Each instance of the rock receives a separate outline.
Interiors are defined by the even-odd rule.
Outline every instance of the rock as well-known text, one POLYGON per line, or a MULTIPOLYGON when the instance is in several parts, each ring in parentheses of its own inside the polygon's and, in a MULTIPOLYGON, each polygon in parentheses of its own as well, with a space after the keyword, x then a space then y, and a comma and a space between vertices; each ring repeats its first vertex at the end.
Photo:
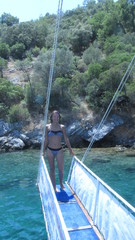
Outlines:
POLYGON ((19 138, 7 137, 0 137, 0 149, 3 150, 7 151, 12 150, 22 150, 25 146, 24 142, 20 139, 19 138))
POLYGON ((19 138, 24 142, 25 146, 25 148, 27 148, 31 147, 31 143, 32 145, 30 138, 28 137, 24 134, 20 134, 19 138))
POLYGON ((35 139, 31 140, 32 146, 32 148, 36 149, 34 148, 40 148, 41 144, 38 140, 33 140, 35 139))
POLYGON ((10 136, 15 136, 17 134, 22 130, 23 124, 22 122, 12 123, 8 123, 2 120, 0 120, 0 137, 10 134, 10 136))
POLYGON ((8 137, 4 136, 2 137, 0 137, 0 146, 4 146, 8 141, 8 137))
POLYGON ((24 143, 28 143, 26 142, 30 140, 29 139, 25 134, 20 134, 20 138, 24 143))
POLYGON ((135 149, 135 143, 134 141, 132 148, 133 149, 135 149))
POLYGON ((5 122, 2 120, 0 120, 0 137, 1 137, 9 133, 10 131, 9 124, 5 122))
POLYGON ((115 150, 117 152, 122 152, 126 150, 127 148, 120 145, 116 145, 115 150))
POLYGON ((86 122, 84 118, 83 121, 84 122, 78 121, 76 121, 71 124, 67 129, 67 133, 70 139, 72 147, 87 147, 90 142, 96 142, 96 146, 101 142, 103 142, 105 136, 112 132, 112 130, 119 126, 123 125, 124 122, 122 118, 119 116, 115 114, 113 114, 108 120, 108 121, 101 125, 99 129, 98 130, 99 123, 97 124, 98 123, 93 124, 93 127, 88 121, 86 117, 86 122))
MULTIPOLYGON (((89 115, 82 119, 78 120, 70 120, 66 127, 67 133, 72 147, 76 147, 79 148, 83 147, 87 147, 93 138, 94 136, 94 147, 114 147, 118 145, 125 147, 131 147, 135 148, 135 135, 134 120, 131 121, 127 116, 119 116, 119 114, 112 114, 108 119, 101 127, 98 131, 99 122, 98 124, 96 119, 92 120, 88 117, 89 115)), ((23 132, 23 123, 15 123, 13 124, 5 122, 2 120, 0 120, 0 151, 20 150, 28 148, 40 148, 42 141, 42 130, 38 128, 33 128, 32 130, 23 132)), ((117 150, 119 151, 123 150, 123 148, 117 150)), ((62 145, 64 140, 62 139, 62 145)))
POLYGON ((12 149, 15 150, 22 150, 25 146, 24 142, 20 139, 18 138, 14 138, 8 143, 10 144, 12 149))

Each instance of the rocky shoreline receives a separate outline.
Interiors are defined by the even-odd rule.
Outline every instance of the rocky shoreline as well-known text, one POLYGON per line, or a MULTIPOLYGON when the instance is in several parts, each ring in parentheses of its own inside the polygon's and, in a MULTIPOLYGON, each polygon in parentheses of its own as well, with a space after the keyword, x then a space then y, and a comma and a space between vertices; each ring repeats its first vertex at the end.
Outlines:
MULTIPOLYGON (((67 134, 70 140, 72 147, 78 148, 87 147, 89 144, 93 136, 95 136, 95 140, 94 145, 96 147, 114 147, 118 146, 118 150, 122 150, 124 148, 135 148, 135 130, 130 123, 119 115, 114 114, 110 118, 102 127, 99 132, 95 135, 96 130, 98 126, 95 122, 92 126, 88 119, 79 120, 75 120, 66 125, 67 134)), ((4 152, 20 150, 29 149, 40 149, 42 141, 42 126, 34 127, 30 130, 24 131, 24 123, 22 122, 12 124, 4 121, 5 120, 0 120, 0 152, 4 152)), ((63 144, 64 146, 64 141, 63 144)))

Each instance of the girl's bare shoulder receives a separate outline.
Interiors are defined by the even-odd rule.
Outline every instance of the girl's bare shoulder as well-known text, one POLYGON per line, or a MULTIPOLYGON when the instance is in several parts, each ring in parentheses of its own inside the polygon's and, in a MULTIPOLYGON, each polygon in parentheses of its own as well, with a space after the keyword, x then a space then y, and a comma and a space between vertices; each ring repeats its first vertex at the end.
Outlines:
POLYGON ((60 126, 63 133, 64 135, 66 133, 65 129, 65 125, 63 125, 61 124, 60 126))
POLYGON ((60 124, 61 129, 65 129, 65 126, 62 124, 60 124))
POLYGON ((49 128, 50 130, 51 124, 47 124, 46 127, 47 131, 49 128))

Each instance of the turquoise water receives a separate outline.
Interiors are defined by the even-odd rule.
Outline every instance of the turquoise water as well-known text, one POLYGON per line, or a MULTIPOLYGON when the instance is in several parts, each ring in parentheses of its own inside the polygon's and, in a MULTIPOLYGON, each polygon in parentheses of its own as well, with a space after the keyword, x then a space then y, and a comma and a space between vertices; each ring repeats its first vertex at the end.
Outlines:
MULTIPOLYGON (((0 224, 0 239, 11 239, 15 240, 40 239, 47 239, 41 205, 39 194, 36 184, 38 171, 39 162, 39 158, 40 152, 36 150, 30 150, 28 151, 23 151, 19 152, 7 153, 0 154, 0 224)), ((115 190, 131 204, 135 207, 135 159, 134 155, 128 152, 122 152, 118 153, 111 149, 103 150, 105 149, 93 149, 89 154, 87 158, 84 163, 101 178, 109 185, 115 190)), ((65 172, 64 179, 67 179, 68 172, 71 160, 71 158, 66 150, 65 155, 65 172)), ((82 157, 85 150, 79 150, 75 149, 76 155, 80 158, 82 157)), ((58 174, 56 169, 56 177, 58 180, 58 174)))

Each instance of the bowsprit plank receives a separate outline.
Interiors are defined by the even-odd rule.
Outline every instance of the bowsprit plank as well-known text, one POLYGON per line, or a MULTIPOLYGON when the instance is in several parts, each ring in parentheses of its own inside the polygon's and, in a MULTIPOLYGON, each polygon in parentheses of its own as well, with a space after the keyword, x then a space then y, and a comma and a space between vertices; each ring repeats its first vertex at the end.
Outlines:
POLYGON ((60 186, 57 186, 58 192, 56 192, 56 196, 62 213, 63 218, 65 222, 71 240, 77 240, 75 239, 81 240, 83 239, 88 240, 86 239, 96 240, 103 239, 102 236, 100 236, 99 232, 93 224, 93 223, 90 217, 86 211, 77 197, 68 186, 69 185, 65 184, 65 188, 64 190, 60 189, 60 186))

